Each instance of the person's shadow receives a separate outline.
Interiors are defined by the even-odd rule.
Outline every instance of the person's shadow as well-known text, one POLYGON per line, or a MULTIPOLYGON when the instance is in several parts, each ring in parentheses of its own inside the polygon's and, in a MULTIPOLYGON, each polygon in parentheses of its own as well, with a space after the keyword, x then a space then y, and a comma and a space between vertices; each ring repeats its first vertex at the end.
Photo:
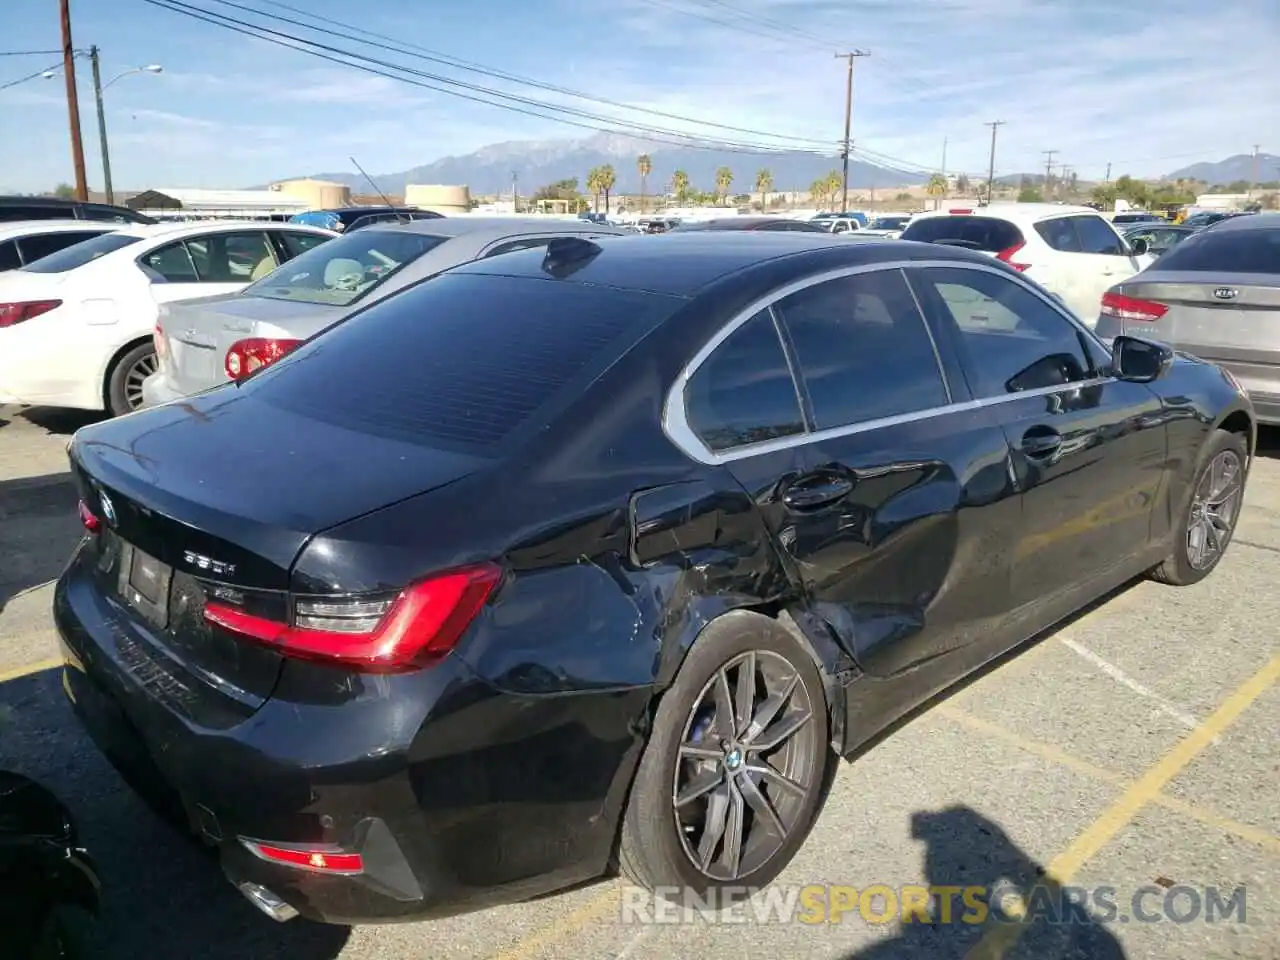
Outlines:
POLYGON ((1000 942, 1006 950, 990 952, 990 956, 1031 957, 1041 960, 1126 960, 1119 941, 1080 904, 1072 902, 1062 887, 1048 877, 1044 868, 1017 846, 999 826, 967 806, 957 806, 938 812, 919 812, 912 816, 912 836, 925 843, 925 880, 932 894, 927 916, 909 917, 904 910, 898 934, 848 955, 844 960, 898 960, 966 958, 981 941, 985 948, 1000 942))

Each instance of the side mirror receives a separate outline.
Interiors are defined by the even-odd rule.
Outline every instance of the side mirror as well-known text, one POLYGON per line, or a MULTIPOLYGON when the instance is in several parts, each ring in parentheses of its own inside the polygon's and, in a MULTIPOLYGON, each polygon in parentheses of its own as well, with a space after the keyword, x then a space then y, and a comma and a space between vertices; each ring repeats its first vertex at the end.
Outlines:
POLYGON ((1138 237, 1129 242, 1133 256, 1141 256, 1149 253, 1149 243, 1146 238, 1138 237))
POLYGON ((1174 351, 1164 344, 1128 336, 1122 335, 1114 338, 1112 343, 1113 373, 1118 379, 1142 383, 1151 382, 1163 376, 1172 365, 1174 358, 1174 351))

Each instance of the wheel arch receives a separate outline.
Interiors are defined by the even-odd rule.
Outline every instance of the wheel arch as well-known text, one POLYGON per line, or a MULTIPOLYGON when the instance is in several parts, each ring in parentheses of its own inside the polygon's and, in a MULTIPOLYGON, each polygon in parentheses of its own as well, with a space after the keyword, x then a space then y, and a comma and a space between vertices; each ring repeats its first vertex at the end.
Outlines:
POLYGON ((1247 455, 1251 461, 1256 451, 1257 433, 1256 418, 1248 411, 1241 407, 1237 407, 1223 414, 1215 425, 1216 429, 1241 435, 1245 441, 1247 455))
POLYGON ((153 342, 153 335, 148 334, 131 338, 113 352, 109 357, 99 377, 99 393, 103 403, 103 409, 110 410, 110 381, 115 370, 123 356, 132 350, 141 345, 153 342))

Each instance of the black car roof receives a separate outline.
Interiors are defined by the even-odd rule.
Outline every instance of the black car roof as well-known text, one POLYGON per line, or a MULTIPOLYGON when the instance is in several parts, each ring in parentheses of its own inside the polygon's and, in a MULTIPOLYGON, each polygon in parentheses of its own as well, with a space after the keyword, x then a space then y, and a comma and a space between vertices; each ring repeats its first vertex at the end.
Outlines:
MULTIPOLYGON (((991 266, 992 259, 982 254, 943 245, 894 240, 851 242, 839 235, 791 232, 674 232, 657 236, 638 235, 606 238, 595 244, 600 251, 559 272, 562 280, 687 297, 730 274, 793 257, 797 277, 810 270, 912 259, 953 260, 991 266)), ((544 268, 547 251, 541 248, 463 264, 449 272, 496 276, 547 278, 551 275, 544 268)))
POLYGON ((1280 229, 1280 213, 1273 212, 1245 214, 1232 212, 1226 218, 1214 224, 1213 228, 1215 233, 1222 233, 1233 231, 1263 229, 1280 229))

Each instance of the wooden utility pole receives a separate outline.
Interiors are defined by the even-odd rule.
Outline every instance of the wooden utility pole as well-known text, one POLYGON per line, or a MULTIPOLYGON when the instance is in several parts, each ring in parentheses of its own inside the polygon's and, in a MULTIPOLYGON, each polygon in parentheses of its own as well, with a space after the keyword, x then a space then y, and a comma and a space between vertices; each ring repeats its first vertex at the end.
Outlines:
POLYGON ((835 54, 836 58, 847 59, 847 78, 846 101, 843 145, 842 150, 842 198, 841 213, 847 212, 848 203, 849 167, 851 148, 851 121, 853 86, 853 72, 855 58, 869 56, 871 51, 855 50, 844 54, 835 54))
POLYGON ((80 201, 87 201, 88 197, 83 146, 81 134, 79 110, 74 61, 75 53, 72 40, 69 0, 60 0, 60 13, 66 92, 68 107, 76 196, 80 201))
POLYGON ((1259 183, 1259 156, 1260 144, 1253 145, 1252 168, 1252 177, 1248 194, 1249 199, 1252 200, 1254 191, 1257 187, 1259 183))
POLYGON ((1058 153, 1058 150, 1047 150, 1042 152, 1046 157, 1045 175, 1044 184, 1044 195, 1047 200, 1049 194, 1052 175, 1052 163, 1054 155, 1058 153))
POLYGON ((988 195, 987 202, 989 206, 992 202, 994 193, 994 175, 996 143, 998 128, 1006 122, 998 119, 997 121, 988 122, 984 125, 990 126, 992 130, 989 164, 988 191, 988 195))

